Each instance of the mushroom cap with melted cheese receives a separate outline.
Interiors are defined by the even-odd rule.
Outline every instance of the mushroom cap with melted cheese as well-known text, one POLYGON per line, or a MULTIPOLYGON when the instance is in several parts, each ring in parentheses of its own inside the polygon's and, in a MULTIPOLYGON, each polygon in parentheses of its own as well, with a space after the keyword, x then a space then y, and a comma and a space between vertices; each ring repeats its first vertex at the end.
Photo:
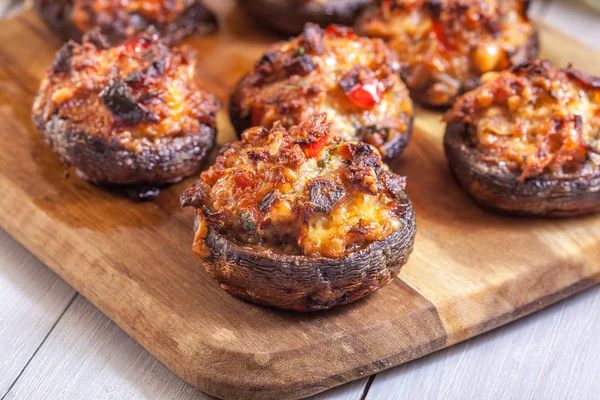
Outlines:
POLYGON ((598 211, 600 207, 600 79, 589 76, 571 67, 560 70, 544 59, 517 66, 506 72, 488 74, 480 87, 460 97, 446 116, 447 126, 445 146, 450 166, 461 183, 474 198, 485 207, 509 213, 560 216, 578 215, 598 211))
POLYGON ((351 29, 333 25, 325 30, 314 24, 307 24, 302 34, 288 41, 273 45, 240 81, 231 97, 230 113, 233 124, 239 133, 252 126, 272 127, 277 120, 285 127, 291 127, 309 118, 313 113, 326 113, 333 135, 345 141, 364 141, 376 147, 385 158, 392 158, 400 154, 408 144, 412 130, 413 106, 406 87, 399 77, 400 65, 394 53, 379 39, 359 38, 351 29))
POLYGON ((385 40, 397 54, 401 62, 405 63, 403 77, 414 101, 422 105, 436 107, 449 107, 457 96, 477 86, 482 74, 492 71, 499 71, 536 58, 539 46, 537 31, 527 17, 529 0, 384 0, 366 10, 356 23, 357 32, 364 35, 385 40))
POLYGON ((131 184, 161 184, 175 182, 198 171, 204 157, 214 144, 216 115, 221 105, 216 96, 200 88, 195 78, 195 52, 189 47, 170 48, 158 38, 156 33, 149 31, 111 48, 103 35, 94 30, 86 36, 82 45, 69 41, 59 51, 41 84, 32 109, 32 121, 45 140, 68 166, 74 166, 82 177, 94 183, 131 184))
POLYGON ((331 123, 327 123, 325 114, 317 114, 310 119, 287 129, 277 122, 271 129, 256 127, 245 131, 241 140, 226 147, 215 164, 202 174, 198 183, 183 193, 182 204, 196 208, 196 223, 193 250, 205 268, 227 291, 251 301, 276 307, 306 311, 323 309, 355 300, 390 282, 397 274, 411 252, 416 228, 412 207, 404 190, 405 179, 389 171, 376 149, 365 143, 341 141, 330 133, 331 123))

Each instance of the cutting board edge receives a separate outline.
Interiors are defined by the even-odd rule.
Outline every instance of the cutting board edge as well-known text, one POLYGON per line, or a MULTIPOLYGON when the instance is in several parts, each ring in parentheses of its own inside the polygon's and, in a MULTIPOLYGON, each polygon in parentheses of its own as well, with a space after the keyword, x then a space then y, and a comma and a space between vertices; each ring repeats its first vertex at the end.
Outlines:
MULTIPOLYGON (((200 390, 219 398, 232 398, 242 396, 249 399, 296 399, 320 393, 329 389, 388 369, 408 362, 489 331, 521 318, 591 287, 600 282, 600 271, 544 297, 522 305, 514 310, 493 318, 473 327, 464 327, 468 334, 461 332, 453 332, 461 338, 448 343, 446 336, 433 338, 412 348, 400 348, 394 353, 347 370, 345 374, 333 373, 318 380, 310 379, 300 379, 294 382, 276 380, 277 370, 260 369, 255 376, 248 372, 241 381, 238 373, 228 373, 227 365, 240 363, 240 353, 229 351, 223 347, 213 345, 209 342, 198 343, 199 352, 207 350, 215 356, 209 364, 220 365, 221 368, 199 366, 192 370, 182 363, 177 363, 155 350, 144 336, 113 312, 93 292, 93 288, 84 288, 60 266, 59 262, 37 250, 43 244, 37 243, 27 231, 35 228, 35 222, 42 223, 45 216, 44 212, 29 202, 18 202, 19 195, 13 192, 1 199, 3 211, 9 210, 0 214, 0 225, 13 237, 118 325, 122 329, 179 376, 200 390), (259 378, 263 379, 269 372, 272 376, 270 387, 253 388, 250 383, 259 378), (13 219, 6 215, 28 215, 27 228, 19 227, 13 219), (14 208, 14 204, 20 204, 21 209, 14 208), (12 195, 16 199, 8 200, 12 195)), ((393 320, 394 324, 378 331, 364 334, 364 331, 353 332, 353 337, 365 340, 377 336, 390 337, 405 320, 393 320)), ((315 350, 308 346, 300 354, 296 354, 295 359, 305 358, 307 366, 314 357, 315 350)), ((281 357, 280 353, 272 353, 268 358, 281 357)), ((255 354, 246 353, 246 357, 254 358, 255 354)), ((439 312, 432 303, 433 312, 439 312)), ((298 377, 306 376, 299 372, 298 377)), ((0 178, 8 179, 1 174, 0 178)), ((52 224, 51 218, 47 223, 52 224)))
MULTIPOLYGON (((231 397, 231 392, 213 387, 214 382, 206 384, 206 380, 201 380, 200 376, 181 369, 185 367, 174 366, 171 362, 164 361, 164 357, 150 350, 148 345, 144 342, 136 332, 117 316, 110 312, 105 305, 98 301, 92 293, 85 293, 91 290, 83 288, 81 293, 122 328, 131 336, 140 342, 142 346, 158 358, 185 380, 210 394, 220 397, 231 397)), ((472 331, 473 334, 463 338, 455 343, 488 331, 536 311, 592 286, 600 281, 600 273, 596 273, 592 278, 568 286, 550 296, 543 304, 537 299, 529 304, 524 306, 517 316, 509 313, 487 322, 490 324, 482 327, 480 332, 472 331)), ((4 211, 0 216, 0 225, 13 237, 78 291, 77 285, 73 282, 73 278, 69 277, 61 267, 58 262, 37 249, 38 244, 28 238, 32 237, 25 231, 11 221, 7 223, 10 213, 5 212, 5 198, 0 202, 4 211)), ((306 395, 318 393, 331 388, 365 376, 365 374, 334 385, 330 384, 318 388, 314 386, 310 389, 304 388, 292 393, 282 389, 289 389, 289 385, 281 386, 280 392, 270 392, 276 398, 280 398, 284 395, 291 399, 306 395)), ((35 204, 28 204, 35 210, 25 210, 23 205, 23 213, 28 213, 27 222, 33 222, 37 219, 36 214, 35 204)), ((369 374, 375 373, 393 367, 399 363, 390 362, 380 368, 373 368, 369 374)), ((436 349, 427 352, 410 359, 412 360, 447 346, 442 346, 436 349)), ((554 28, 546 28, 559 33, 563 36, 570 36, 554 28)), ((264 392, 249 392, 248 395, 264 395, 264 392)), ((236 387, 241 386, 244 390, 249 388, 241 383, 236 387)), ((14 205, 19 205, 19 201, 16 197, 14 205)), ((50 220, 48 216, 42 214, 42 218, 50 220)), ((242 391, 235 391, 235 395, 239 396, 242 391)), ((368 363, 371 367, 378 360, 368 363)), ((331 379, 330 375, 322 379, 331 379)), ((398 354, 389 357, 399 357, 398 354)), ((0 178, 7 178, 1 174, 0 178)), ((26 229, 35 229, 29 227, 26 229)))

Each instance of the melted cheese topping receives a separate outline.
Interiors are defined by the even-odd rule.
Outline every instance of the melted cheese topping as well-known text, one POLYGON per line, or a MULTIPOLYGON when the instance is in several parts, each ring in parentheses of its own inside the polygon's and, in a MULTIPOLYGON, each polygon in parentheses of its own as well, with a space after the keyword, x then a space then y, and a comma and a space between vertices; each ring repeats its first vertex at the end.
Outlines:
POLYGON ((214 95, 199 88, 195 79, 195 53, 188 47, 170 49, 154 36, 142 36, 106 50, 98 48, 89 41, 80 45, 70 42, 58 53, 55 63, 42 82, 39 93, 34 104, 34 114, 41 115, 46 121, 54 115, 81 126, 82 131, 106 138, 118 135, 123 144, 141 139, 154 141, 166 136, 185 134, 198 131, 203 124, 214 126, 220 103, 214 95), (108 99, 105 94, 115 81, 119 82, 122 94, 108 99), (125 106, 138 114, 133 119, 117 114, 126 96, 125 106))
POLYGON ((383 1, 381 7, 371 9, 357 22, 357 29, 368 36, 382 38, 395 50, 400 60, 408 65, 405 80, 409 88, 433 105, 447 105, 457 95, 469 87, 482 74, 490 71, 499 70, 527 61, 530 56, 525 49, 535 30, 526 18, 525 0, 443 0, 434 2, 430 0, 399 0, 394 1, 383 1))
POLYGON ((323 114, 287 131, 278 123, 269 131, 263 128, 253 128, 245 132, 241 141, 232 144, 217 160, 215 164, 200 176, 201 205, 196 204, 199 216, 222 232, 243 243, 259 245, 289 254, 300 254, 316 256, 341 257, 376 240, 383 240, 391 233, 401 228, 399 203, 394 198, 399 194, 392 184, 394 179, 401 179, 390 173, 376 150, 365 144, 341 143, 329 136, 329 127, 323 114), (322 146, 315 150, 315 144, 322 146))
POLYGON ((305 254, 323 254, 324 249, 330 254, 343 254, 355 246, 359 248, 366 242, 380 241, 385 239, 389 234, 401 228, 401 222, 390 208, 389 204, 383 203, 375 196, 358 193, 338 206, 334 207, 329 215, 316 214, 308 221, 308 226, 304 228, 305 232, 299 239, 300 245, 304 248, 305 254), (359 238, 353 236, 353 230, 360 229, 359 238))
POLYGON ((446 118, 448 122, 466 123, 474 127, 472 140, 484 160, 520 174, 521 179, 545 173, 561 176, 586 173, 600 167, 600 81, 570 69, 559 70, 546 61, 538 61, 529 65, 518 67, 513 71, 485 76, 485 84, 460 98, 446 118))
POLYGON ((262 59, 243 81, 241 88, 242 97, 241 106, 243 116, 255 115, 256 110, 260 110, 259 118, 253 118, 253 124, 271 127, 278 120, 286 127, 295 125, 317 113, 325 113, 332 124, 332 134, 346 141, 365 141, 375 146, 385 156, 385 143, 390 142, 407 133, 413 112, 413 107, 407 89, 398 76, 399 63, 382 41, 356 37, 352 32, 340 37, 314 26, 307 25, 304 34, 292 40, 274 46, 265 54, 274 56, 268 67, 262 59), (379 100, 371 107, 362 107, 352 102, 339 84, 355 66, 362 66, 372 72, 377 80, 386 85, 379 100), (295 72, 286 70, 285 65, 300 54, 309 57, 315 69, 303 76, 295 72), (323 47, 320 53, 305 42, 310 35, 307 30, 318 36, 317 45, 323 47), (385 128, 387 134, 382 138, 370 134, 368 128, 385 128))

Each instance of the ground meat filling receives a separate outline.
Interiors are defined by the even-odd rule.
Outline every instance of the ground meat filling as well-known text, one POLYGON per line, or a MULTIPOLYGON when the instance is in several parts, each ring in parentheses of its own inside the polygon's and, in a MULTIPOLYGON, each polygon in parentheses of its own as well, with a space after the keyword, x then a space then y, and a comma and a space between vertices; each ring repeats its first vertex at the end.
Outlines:
POLYGON ((400 61, 408 64, 404 74, 405 80, 416 101, 436 106, 450 105, 455 96, 474 87, 482 73, 501 70, 535 58, 534 52, 530 45, 535 32, 527 17, 528 0, 383 0, 380 5, 366 11, 356 24, 359 33, 386 40, 399 56, 400 61))
POLYGON ((404 179, 390 172, 375 149, 366 143, 341 142, 330 134, 331 123, 327 123, 325 114, 320 114, 287 130, 277 123, 271 129, 256 127, 245 131, 241 140, 226 147, 213 166, 202 174, 198 183, 182 194, 183 205, 196 207, 199 220, 194 247, 196 255, 203 257, 209 254, 204 239, 210 225, 240 243, 262 246, 286 254, 334 257, 342 257, 375 241, 382 240, 402 226, 399 215, 402 211, 395 198, 403 195, 404 179))
POLYGON ((314 113, 325 112, 332 126, 332 135, 347 141, 364 141, 376 147, 384 156, 388 156, 388 145, 409 134, 413 109, 407 90, 398 75, 400 66, 395 56, 382 41, 357 37, 350 28, 332 26, 324 30, 313 24, 307 24, 302 34, 295 39, 275 45, 257 62, 254 68, 240 84, 238 94, 241 117, 250 120, 252 126, 271 126, 280 120, 284 127, 289 127, 309 118, 314 113))
POLYGON ((447 123, 463 123, 471 126, 470 143, 481 155, 482 160, 518 174, 521 180, 543 174, 559 177, 582 176, 597 173, 600 169, 600 79, 588 76, 572 68, 558 69, 548 61, 538 61, 514 67, 511 71, 486 75, 482 86, 460 98, 446 117, 447 123))
POLYGON ((160 141, 162 137, 182 135, 198 131, 202 125, 214 126, 220 103, 213 94, 200 90, 195 80, 195 52, 187 47, 169 49, 155 34, 148 32, 114 47, 108 47, 102 35, 94 32, 86 37, 82 46, 70 41, 59 51, 41 86, 39 94, 34 103, 33 112, 47 122, 55 116, 71 122, 82 131, 105 140, 115 139, 122 145, 133 150, 144 141, 151 143, 160 141))

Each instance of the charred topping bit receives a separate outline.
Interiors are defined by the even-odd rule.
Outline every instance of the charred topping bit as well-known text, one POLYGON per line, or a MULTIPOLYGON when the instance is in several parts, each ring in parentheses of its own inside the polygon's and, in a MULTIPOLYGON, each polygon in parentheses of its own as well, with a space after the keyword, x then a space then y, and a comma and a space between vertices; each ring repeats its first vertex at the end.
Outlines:
POLYGON ((535 47, 535 29, 527 18, 527 1, 521 0, 498 1, 493 0, 398 0, 394 1, 382 1, 380 5, 367 10, 357 23, 359 33, 386 40, 396 52, 401 62, 406 63, 407 69, 403 71, 406 83, 418 101, 432 105, 450 105, 454 97, 476 85, 479 77, 486 72, 506 69, 512 65, 535 59, 537 51, 535 47))
POLYGON ((459 98, 446 117, 447 123, 464 123, 473 127, 469 142, 481 155, 482 160, 494 164, 519 175, 520 181, 540 175, 567 176, 587 173, 600 167, 600 86, 593 85, 598 80, 572 68, 558 69, 548 61, 536 61, 529 64, 520 65, 507 72, 485 76, 483 85, 459 98))
POLYGON ((257 64, 257 66, 269 65, 274 63, 280 56, 282 52, 276 51, 272 51, 264 54, 260 59, 257 64))
POLYGON ((309 74, 316 69, 316 66, 310 55, 305 54, 297 56, 285 61, 284 66, 289 75, 296 75, 305 76, 309 74))
POLYGON ((397 198, 402 195, 406 188, 406 177, 400 176, 392 173, 388 173, 383 175, 383 183, 387 189, 393 197, 397 198))
POLYGON ((71 58, 73 54, 73 49, 75 44, 72 42, 67 42, 57 53, 54 60, 51 68, 51 72, 55 74, 65 72, 70 72, 71 68, 71 58))
POLYGON ((102 36, 98 32, 87 36, 96 38, 93 42, 87 41, 80 45, 70 41, 61 49, 42 84, 34 105, 34 113, 48 120, 54 115, 80 125, 82 131, 105 139, 116 137, 121 144, 135 150, 137 141, 146 138, 154 139, 163 136, 175 136, 197 131, 204 125, 214 126, 220 103, 214 95, 199 89, 194 75, 195 55, 192 49, 186 47, 169 49, 157 36, 155 32, 145 33, 116 46, 105 49, 96 46, 103 41, 102 36))
POLYGON ((304 28, 303 33, 299 38, 299 41, 302 49, 305 51, 304 47, 315 54, 320 55, 323 53, 323 31, 318 25, 307 23, 304 28))
MULTIPOLYGON (((284 127, 292 127, 316 113, 326 112, 332 125, 331 134, 346 141, 362 140, 364 135, 361 131, 365 126, 379 125, 387 127, 386 139, 372 142, 384 156, 396 155, 386 153, 386 143, 403 140, 409 135, 413 111, 408 92, 398 75, 400 67, 397 58, 381 40, 357 37, 350 28, 332 26, 324 30, 313 24, 307 24, 302 35, 287 42, 277 44, 266 53, 240 83, 232 99, 236 115, 232 115, 233 120, 245 118, 248 125, 272 127, 276 121, 281 121, 284 127)), ((315 150, 306 150, 310 153, 318 152, 318 144, 315 150)))
POLYGON ((272 190, 266 194, 260 202, 258 206, 259 210, 262 212, 268 212, 279 199, 278 193, 276 190, 272 190))
POLYGON ((189 207, 191 206, 199 209, 202 205, 204 197, 201 186, 198 181, 190 187, 186 189, 181 193, 180 200, 182 207, 189 207))
POLYGON ((111 111, 115 119, 125 124, 135 125, 138 124, 147 116, 148 120, 152 122, 158 122, 157 117, 153 115, 148 116, 148 114, 135 100, 132 96, 131 92, 119 78, 112 78, 107 85, 99 94, 106 107, 111 111))
POLYGON ((398 204, 394 199, 401 195, 403 179, 391 173, 381 161, 378 151, 363 143, 341 143, 329 134, 329 125, 322 113, 287 130, 278 123, 269 131, 261 127, 252 128, 243 133, 242 141, 231 144, 210 169, 202 173, 199 183, 182 194, 182 205, 195 207, 201 227, 209 226, 241 243, 258 245, 280 251, 311 256, 342 257, 375 241, 382 240, 401 227, 398 204), (320 152, 311 158, 306 153, 305 146, 322 141, 324 145, 320 152), (266 154, 258 160, 250 154, 266 154))
POLYGON ((316 178, 308 181, 309 201, 313 204, 313 208, 316 212, 329 213, 337 201, 343 197, 345 193, 344 187, 330 179, 316 178))

